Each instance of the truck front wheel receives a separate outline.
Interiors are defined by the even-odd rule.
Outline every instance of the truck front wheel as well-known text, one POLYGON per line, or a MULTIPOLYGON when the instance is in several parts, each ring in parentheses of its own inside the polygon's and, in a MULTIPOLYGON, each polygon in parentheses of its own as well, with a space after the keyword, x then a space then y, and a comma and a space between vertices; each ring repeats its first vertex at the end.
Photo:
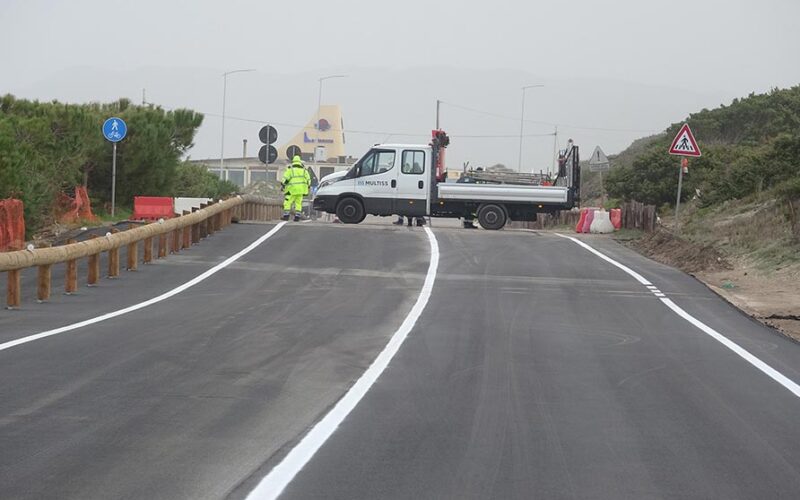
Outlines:
POLYGON ((357 198, 348 197, 339 201, 336 208, 336 215, 341 222, 347 224, 357 224, 364 220, 366 216, 364 208, 361 202, 357 198))
POLYGON ((478 221, 482 228, 489 230, 498 230, 504 227, 507 220, 507 216, 503 207, 495 204, 487 204, 480 206, 477 213, 478 221))

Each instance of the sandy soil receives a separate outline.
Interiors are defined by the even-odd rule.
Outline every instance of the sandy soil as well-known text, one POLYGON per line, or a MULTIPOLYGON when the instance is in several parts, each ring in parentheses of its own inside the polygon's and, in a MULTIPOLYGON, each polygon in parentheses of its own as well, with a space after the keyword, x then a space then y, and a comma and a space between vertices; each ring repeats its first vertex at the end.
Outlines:
POLYGON ((665 231, 659 231, 626 243, 641 253, 655 260, 680 269, 697 278, 722 297, 753 317, 791 337, 800 342, 800 266, 789 267, 768 272, 758 270, 751 264, 744 260, 730 261, 710 246, 699 245, 676 237, 665 231))
POLYGON ((796 268, 783 269, 769 274, 760 273, 748 268, 747 263, 737 263, 734 270, 718 272, 699 272, 694 275, 718 294, 750 315, 792 337, 800 342, 800 269, 796 268))

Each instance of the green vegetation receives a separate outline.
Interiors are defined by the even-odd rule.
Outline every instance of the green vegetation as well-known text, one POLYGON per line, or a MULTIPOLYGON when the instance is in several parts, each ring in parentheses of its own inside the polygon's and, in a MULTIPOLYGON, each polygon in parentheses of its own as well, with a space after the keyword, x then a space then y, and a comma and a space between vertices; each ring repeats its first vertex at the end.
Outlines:
POLYGON ((183 195, 215 197, 230 193, 235 188, 206 172, 195 171, 180 160, 192 146, 194 137, 204 117, 200 114, 186 109, 167 111, 155 106, 137 106, 125 99, 106 104, 92 103, 82 105, 22 100, 6 94, 0 100, 0 198, 13 197, 22 199, 25 205, 26 226, 31 231, 39 229, 51 220, 61 192, 72 195, 75 185, 86 185, 97 212, 103 212, 111 197, 111 178, 112 146, 103 137, 100 130, 104 119, 117 115, 128 123, 128 136, 118 145, 117 166, 117 204, 121 210, 131 207, 134 195, 168 196, 183 195))
MULTIPOLYGON (((726 256, 734 259, 743 258, 763 270, 773 270, 800 263, 800 86, 735 100, 729 105, 692 114, 688 120, 704 156, 690 160, 688 174, 684 178, 681 236, 693 243, 716 248, 726 256)), ((666 153, 681 124, 673 124, 662 134, 641 139, 612 160, 612 170, 603 181, 610 197, 621 201, 636 200, 662 207, 662 215, 669 218, 675 203, 679 159, 666 153)))
MULTIPOLYGON (((799 192, 789 186, 796 186, 800 173, 800 85, 789 89, 779 90, 735 100, 729 105, 692 114, 687 120, 697 138, 703 154, 702 158, 690 159, 689 173, 684 180, 683 198, 690 199, 698 195, 700 206, 711 206, 730 200, 736 200, 767 191, 782 192, 787 199, 799 192)), ((681 124, 673 124, 662 134, 637 141, 627 150, 614 159, 615 166, 604 181, 610 197, 636 200, 655 205, 674 204, 679 160, 665 152, 681 124)))
POLYGON ((175 180, 173 184, 172 196, 197 197, 204 197, 217 199, 226 197, 234 193, 239 189, 237 185, 229 181, 223 181, 217 176, 208 171, 204 166, 182 161, 177 167, 175 180))

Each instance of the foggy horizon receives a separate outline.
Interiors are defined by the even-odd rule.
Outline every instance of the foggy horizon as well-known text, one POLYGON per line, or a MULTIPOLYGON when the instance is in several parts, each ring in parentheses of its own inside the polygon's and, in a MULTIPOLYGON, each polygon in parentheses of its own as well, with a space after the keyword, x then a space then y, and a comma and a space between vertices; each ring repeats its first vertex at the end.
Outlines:
POLYGON ((238 119, 289 124, 279 131, 279 146, 315 113, 320 77, 344 72, 349 78, 324 82, 323 103, 342 105, 348 154, 359 157, 374 142, 398 141, 398 134, 422 143, 434 125, 436 99, 443 99, 442 127, 455 137, 447 159, 455 163, 517 165, 521 86, 542 83, 546 87, 526 91, 525 136, 523 148, 523 168, 537 170, 552 165, 554 126, 559 125, 558 148, 570 137, 588 151, 598 144, 609 154, 618 153, 636 139, 659 132, 694 112, 728 103, 734 98, 800 84, 800 65, 790 63, 800 46, 800 2, 769 0, 759 3, 680 0, 661 5, 625 0, 601 5, 588 0, 576 0, 563 7, 552 3, 499 1, 489 5, 411 0, 390 8, 376 8, 375 2, 309 0, 301 4, 199 1, 162 3, 151 0, 111 5, 95 0, 64 4, 47 0, 9 0, 0 5, 0 17, 7 29, 0 34, 4 47, 14 47, 0 54, 0 91, 26 99, 106 102, 125 97, 138 104, 145 88, 148 102, 170 109, 184 106, 207 115, 189 154, 192 158, 219 158, 223 72, 253 67, 255 73, 228 76, 224 156, 241 155, 241 140, 247 138, 251 157, 257 152, 259 124, 238 119))

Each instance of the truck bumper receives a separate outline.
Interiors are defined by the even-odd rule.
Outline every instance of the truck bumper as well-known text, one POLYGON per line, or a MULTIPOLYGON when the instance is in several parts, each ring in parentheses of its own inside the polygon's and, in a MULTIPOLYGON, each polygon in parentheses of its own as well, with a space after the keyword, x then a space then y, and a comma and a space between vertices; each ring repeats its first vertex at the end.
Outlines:
POLYGON ((326 212, 331 213, 335 213, 336 207, 336 196, 326 196, 318 196, 314 199, 313 204, 314 210, 326 212))

